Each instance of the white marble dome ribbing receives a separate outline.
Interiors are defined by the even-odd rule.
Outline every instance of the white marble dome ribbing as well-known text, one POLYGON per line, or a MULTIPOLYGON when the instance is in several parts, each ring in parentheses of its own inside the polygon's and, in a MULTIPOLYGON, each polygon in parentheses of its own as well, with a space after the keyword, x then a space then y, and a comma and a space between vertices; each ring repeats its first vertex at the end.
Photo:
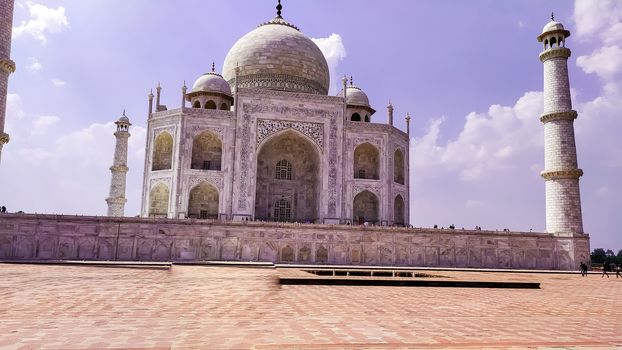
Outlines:
POLYGON ((329 87, 329 72, 326 59, 316 44, 308 37, 302 33, 298 29, 281 18, 277 17, 271 21, 261 25, 238 40, 230 50, 226 56, 223 68, 223 76, 230 84, 234 84, 236 65, 240 68, 238 84, 240 87, 257 88, 285 91, 309 93, 327 95, 329 87))
POLYGON ((223 94, 228 96, 232 96, 230 85, 227 82, 222 76, 214 72, 208 72, 198 78, 195 82, 190 92, 193 93, 199 92, 223 94))

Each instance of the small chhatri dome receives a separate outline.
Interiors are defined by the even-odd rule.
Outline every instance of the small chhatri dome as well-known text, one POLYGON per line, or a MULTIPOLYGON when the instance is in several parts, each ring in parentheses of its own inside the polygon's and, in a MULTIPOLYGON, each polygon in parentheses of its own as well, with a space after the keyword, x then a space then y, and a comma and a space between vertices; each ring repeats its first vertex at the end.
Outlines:
POLYGON ((215 72, 215 65, 213 62, 211 71, 204 74, 195 81, 191 90, 188 94, 189 97, 196 95, 205 93, 210 94, 220 94, 225 95, 231 97, 232 95, 230 86, 221 75, 215 72))
POLYGON ((264 23, 245 35, 235 43, 226 56, 223 68, 223 76, 230 84, 234 84, 236 73, 236 67, 239 67, 238 86, 243 87, 327 95, 329 87, 329 72, 327 62, 319 47, 308 37, 302 33, 297 27, 283 19, 281 12, 282 7, 279 2, 277 16, 269 22, 264 23))
POLYGON ((131 125, 129 118, 126 115, 124 110, 122 115, 115 124, 126 124, 131 125))
MULTIPOLYGON (((357 86, 353 84, 353 80, 350 76, 350 83, 346 89, 346 101, 347 105, 371 108, 368 97, 362 89, 357 86)), ((343 96, 343 90, 342 90, 335 96, 343 96)))
POLYGON ((567 37, 570 36, 570 32, 564 28, 563 24, 554 20, 554 16, 552 12, 551 16, 551 20, 543 27, 542 33, 538 36, 538 41, 542 41, 546 35, 553 34, 561 34, 565 36, 563 37, 567 37))
POLYGON ((557 30, 563 30, 565 29, 563 25, 556 21, 552 20, 546 24, 543 28, 542 33, 544 33, 557 30))

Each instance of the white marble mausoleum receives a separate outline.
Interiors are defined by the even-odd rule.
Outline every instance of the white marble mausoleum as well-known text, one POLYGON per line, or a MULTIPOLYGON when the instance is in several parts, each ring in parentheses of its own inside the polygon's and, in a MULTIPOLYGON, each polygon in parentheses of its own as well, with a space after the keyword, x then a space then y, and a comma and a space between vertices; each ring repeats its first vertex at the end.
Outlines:
POLYGON ((276 18, 260 25, 237 41, 226 56, 222 76, 213 69, 197 79, 191 89, 184 89, 180 108, 170 109, 160 104, 161 87, 157 88, 155 105, 151 94, 141 216, 148 217, 281 221, 291 222, 390 225, 407 225, 409 218, 409 158, 408 135, 392 125, 392 106, 388 106, 389 124, 373 122, 375 111, 363 89, 345 80, 343 88, 334 97, 328 94, 330 77, 326 59, 315 43, 295 26, 281 17, 280 11, 276 18))

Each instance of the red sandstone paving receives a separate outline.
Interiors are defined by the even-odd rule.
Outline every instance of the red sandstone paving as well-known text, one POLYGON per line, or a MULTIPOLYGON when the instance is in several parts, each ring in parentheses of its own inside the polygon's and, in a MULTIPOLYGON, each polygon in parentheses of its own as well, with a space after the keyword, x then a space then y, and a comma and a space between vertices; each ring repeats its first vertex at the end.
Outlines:
POLYGON ((169 270, 152 270, 82 266, 0 264, 0 349, 337 349, 500 348, 523 349, 538 347, 546 348, 583 349, 622 348, 622 279, 602 278, 596 274, 583 279, 579 275, 464 272, 433 271, 446 278, 468 280, 533 281, 542 282, 540 290, 415 287, 355 286, 281 286, 277 284, 278 274, 301 275, 305 273, 288 270, 224 267, 176 266, 169 270))

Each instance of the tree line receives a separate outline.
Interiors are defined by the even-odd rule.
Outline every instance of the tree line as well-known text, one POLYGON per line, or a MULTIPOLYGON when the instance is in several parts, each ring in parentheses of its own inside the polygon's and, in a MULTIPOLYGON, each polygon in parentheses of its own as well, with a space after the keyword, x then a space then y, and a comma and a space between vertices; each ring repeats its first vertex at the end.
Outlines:
POLYGON ((595 248, 591 254, 591 260, 592 264, 603 264, 606 260, 617 265, 622 264, 622 249, 616 255, 611 249, 595 248))

